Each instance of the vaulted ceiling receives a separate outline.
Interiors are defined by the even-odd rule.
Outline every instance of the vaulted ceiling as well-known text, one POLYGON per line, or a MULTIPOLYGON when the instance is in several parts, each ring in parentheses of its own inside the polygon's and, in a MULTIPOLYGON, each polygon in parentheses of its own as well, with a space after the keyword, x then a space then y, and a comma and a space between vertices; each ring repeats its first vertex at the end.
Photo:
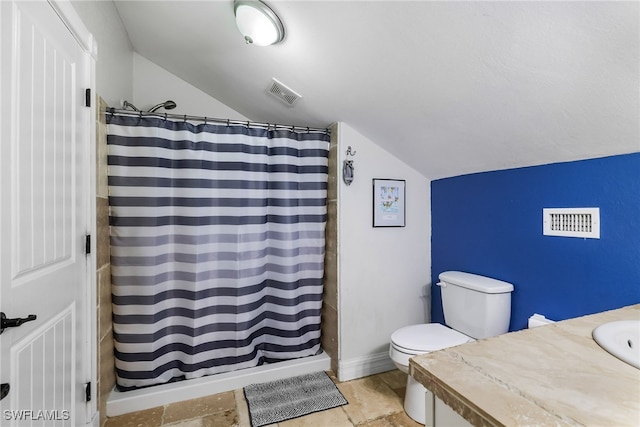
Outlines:
POLYGON ((431 179, 474 172, 574 160, 640 151, 640 3, 636 1, 511 2, 459 1, 266 1, 285 23, 285 41, 269 47, 246 45, 234 22, 233 1, 115 1, 135 51, 254 121, 322 127, 341 120, 431 179), (290 108, 265 92, 274 77, 303 96, 290 108))

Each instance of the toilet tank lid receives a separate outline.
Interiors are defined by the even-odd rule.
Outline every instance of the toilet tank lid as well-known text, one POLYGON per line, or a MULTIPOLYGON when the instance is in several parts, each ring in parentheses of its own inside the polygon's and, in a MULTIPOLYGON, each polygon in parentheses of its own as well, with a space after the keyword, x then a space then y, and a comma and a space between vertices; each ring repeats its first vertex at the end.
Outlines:
POLYGON ((512 284, 510 283, 474 274, 457 271, 446 271, 439 274, 440 281, 485 293, 503 293, 512 292, 514 288, 512 284))

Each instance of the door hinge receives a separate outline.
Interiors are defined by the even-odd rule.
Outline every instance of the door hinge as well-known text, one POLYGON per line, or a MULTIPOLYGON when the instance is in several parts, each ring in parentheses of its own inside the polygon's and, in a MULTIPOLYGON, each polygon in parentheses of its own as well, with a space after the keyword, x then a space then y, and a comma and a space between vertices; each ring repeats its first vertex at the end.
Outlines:
POLYGON ((91 254, 91 235, 89 234, 88 233, 85 237, 85 254, 87 255, 91 254))
POLYGON ((89 88, 88 87, 85 91, 85 106, 87 107, 91 107, 91 89, 89 88))
POLYGON ((85 384, 85 400, 86 402, 90 402, 92 397, 91 390, 91 382, 89 382, 85 384))

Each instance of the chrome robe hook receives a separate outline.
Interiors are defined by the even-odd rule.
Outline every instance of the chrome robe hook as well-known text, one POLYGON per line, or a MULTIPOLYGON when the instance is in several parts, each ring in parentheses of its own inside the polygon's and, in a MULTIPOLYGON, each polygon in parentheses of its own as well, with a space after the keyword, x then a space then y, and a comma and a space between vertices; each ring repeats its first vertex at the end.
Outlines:
MULTIPOLYGON (((344 183, 348 186, 353 182, 354 178, 354 160, 344 160, 343 165, 343 179, 344 183)), ((346 151, 346 156, 354 157, 357 153, 354 151, 352 151, 352 147, 349 145, 346 151)))
POLYGON ((343 179, 344 183, 348 186, 353 182, 354 178, 354 169, 353 160, 344 160, 343 165, 343 179))

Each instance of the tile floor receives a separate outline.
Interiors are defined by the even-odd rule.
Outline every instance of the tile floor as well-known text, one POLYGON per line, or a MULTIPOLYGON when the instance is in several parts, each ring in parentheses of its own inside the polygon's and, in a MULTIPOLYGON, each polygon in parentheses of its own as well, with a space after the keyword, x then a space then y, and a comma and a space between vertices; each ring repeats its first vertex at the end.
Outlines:
MULTIPOLYGON (((340 382, 330 371, 329 374, 349 403, 343 406, 272 425, 271 427, 422 427, 403 412, 403 401, 407 375, 398 370, 387 372, 347 382, 340 382)), ((159 426, 184 427, 250 427, 248 410, 242 389, 239 389, 192 400, 163 406, 107 419, 104 427, 155 427, 159 426)))

